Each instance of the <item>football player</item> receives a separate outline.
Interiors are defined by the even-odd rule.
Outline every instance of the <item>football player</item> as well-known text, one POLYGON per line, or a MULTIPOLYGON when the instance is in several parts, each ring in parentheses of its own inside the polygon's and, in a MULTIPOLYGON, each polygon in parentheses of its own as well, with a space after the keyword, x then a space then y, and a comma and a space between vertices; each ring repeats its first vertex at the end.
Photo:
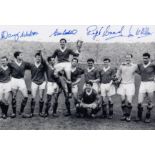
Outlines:
POLYGON ((151 57, 149 53, 144 53, 143 56, 143 62, 142 64, 138 64, 138 73, 140 74, 141 78, 141 82, 139 90, 138 100, 138 104, 137 109, 138 109, 137 113, 137 117, 136 121, 142 121, 143 107, 143 102, 145 97, 147 97, 147 110, 145 118, 145 122, 148 123, 152 122, 151 121, 151 111, 153 107, 152 101, 153 103, 153 97, 155 89, 155 81, 154 83, 155 77, 155 64, 152 63, 150 59, 150 57, 151 57))
POLYGON ((35 100, 38 90, 39 92, 39 98, 40 96, 39 105, 39 115, 42 116, 43 116, 42 109, 43 111, 44 100, 43 100, 45 88, 46 87, 45 74, 45 66, 43 62, 42 61, 41 50, 38 50, 36 54, 35 53, 34 64, 30 64, 29 68, 31 72, 31 90, 32 94, 31 105, 31 112, 30 117, 33 117, 34 113, 35 105, 35 100))
POLYGON ((6 56, 2 56, 4 57, 1 57, 0 73, 0 105, 2 112, 2 118, 5 119, 7 118, 7 114, 8 108, 9 107, 8 100, 10 95, 11 87, 11 71, 9 67, 8 66, 8 58, 6 56))
POLYGON ((122 105, 122 109, 123 115, 121 119, 122 121, 126 120, 124 121, 130 122, 131 120, 132 103, 133 97, 135 94, 135 74, 137 69, 137 65, 132 63, 133 54, 127 54, 125 58, 125 63, 122 64, 118 70, 117 75, 118 79, 122 82, 121 83, 118 89, 117 88, 117 92, 121 97, 122 105), (127 104, 126 102, 127 99, 127 104))
POLYGON ((12 108, 13 112, 11 116, 11 118, 15 118, 16 116, 16 97, 18 90, 21 91, 22 94, 24 98, 23 98, 20 109, 20 113, 19 114, 23 116, 21 117, 28 117, 28 115, 24 113, 24 110, 28 100, 28 92, 24 78, 25 72, 25 70, 29 69, 30 63, 23 61, 23 56, 22 52, 18 51, 17 50, 14 54, 14 61, 8 63, 9 68, 10 66, 12 78, 11 80, 12 96, 12 108))
MULTIPOLYGON (((98 94, 99 88, 99 82, 100 80, 99 71, 95 68, 94 63, 95 62, 94 59, 91 58, 87 60, 87 62, 88 68, 86 69, 84 73, 85 81, 86 82, 91 81, 93 84, 93 89, 95 89, 95 90, 98 94)), ((85 89, 85 85, 86 87, 85 83, 83 89, 85 89)))
POLYGON ((103 118, 107 118, 107 104, 105 100, 106 96, 108 100, 108 110, 109 108, 108 117, 110 119, 112 119, 113 115, 113 102, 111 96, 115 95, 116 91, 115 92, 115 88, 113 84, 113 78, 114 78, 116 73, 116 69, 112 68, 110 65, 111 60, 109 58, 105 58, 103 61, 104 65, 103 63, 103 69, 99 71, 100 77, 100 89, 102 100, 102 110, 103 118))
POLYGON ((47 62, 45 59, 42 52, 41 53, 42 58, 45 68, 45 69, 47 80, 47 97, 46 95, 47 100, 45 106, 45 110, 44 117, 48 117, 49 115, 49 110, 51 106, 52 97, 54 101, 53 102, 53 109, 52 116, 54 117, 58 117, 57 112, 58 102, 58 98, 60 94, 61 91, 58 90, 60 90, 59 86, 60 81, 59 76, 58 77, 55 73, 55 58, 54 58, 51 56, 50 55, 47 59, 47 62))
POLYGON ((80 95, 79 102, 77 105, 76 103, 77 111, 79 114, 79 116, 84 117, 90 116, 94 118, 95 118, 97 113, 98 113, 100 109, 100 105, 101 103, 99 97, 97 93, 93 88, 93 83, 91 81, 87 81, 86 84, 85 88, 82 94, 80 95))
MULTIPOLYGON (((78 91, 79 91, 78 88, 78 84, 80 83, 81 79, 81 75, 84 74, 84 70, 78 66, 78 60, 77 58, 73 58, 71 62, 71 76, 72 88, 72 92, 75 105, 75 107, 78 102, 78 94, 79 96, 78 91)), ((68 109, 68 111, 70 111, 70 102, 67 102, 69 105, 66 105, 68 109)), ((66 83, 68 82, 66 78, 65 81, 66 79, 66 83)), ((67 87, 66 88, 67 90, 67 87)))
POLYGON ((66 75, 67 79, 69 82, 67 83, 68 87, 68 95, 71 96, 71 64, 69 60, 70 55, 72 55, 76 57, 78 57, 81 51, 82 43, 84 42, 80 41, 77 41, 77 45, 76 43, 77 49, 75 53, 72 49, 67 48, 67 40, 63 38, 61 39, 60 40, 60 48, 55 50, 52 56, 54 58, 58 57, 57 58, 58 63, 55 66, 55 73, 57 76, 60 71, 64 71, 66 75))

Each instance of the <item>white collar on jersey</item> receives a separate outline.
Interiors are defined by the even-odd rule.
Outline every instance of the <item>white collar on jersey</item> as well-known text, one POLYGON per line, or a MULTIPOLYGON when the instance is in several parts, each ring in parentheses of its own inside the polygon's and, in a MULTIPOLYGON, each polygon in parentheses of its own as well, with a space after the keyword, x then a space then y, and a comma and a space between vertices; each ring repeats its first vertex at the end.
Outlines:
POLYGON ((40 63, 36 63, 35 61, 35 65, 37 68, 42 64, 40 63))
POLYGON ((147 68, 151 63, 150 61, 149 63, 145 65, 144 63, 143 66, 145 68, 147 68))
POLYGON ((66 46, 63 50, 60 46, 60 51, 63 52, 66 50, 66 46))
POLYGON ((76 67, 72 68, 71 67, 71 72, 73 72, 78 68, 76 67))
POLYGON ((104 72, 108 71, 110 68, 110 66, 106 67, 108 68, 103 67, 104 72))
POLYGON ((55 69, 54 66, 50 65, 49 66, 53 71, 55 69))
POLYGON ((94 67, 90 68, 92 69, 87 68, 87 71, 90 72, 96 68, 94 67))
POLYGON ((1 68, 4 70, 7 70, 8 68, 8 66, 5 66, 5 68, 2 64, 1 68))
POLYGON ((89 93, 86 89, 86 94, 89 95, 92 93, 92 88, 89 93))
POLYGON ((22 62, 21 60, 21 62, 17 62, 16 58, 15 61, 15 63, 19 66, 21 66, 22 62))

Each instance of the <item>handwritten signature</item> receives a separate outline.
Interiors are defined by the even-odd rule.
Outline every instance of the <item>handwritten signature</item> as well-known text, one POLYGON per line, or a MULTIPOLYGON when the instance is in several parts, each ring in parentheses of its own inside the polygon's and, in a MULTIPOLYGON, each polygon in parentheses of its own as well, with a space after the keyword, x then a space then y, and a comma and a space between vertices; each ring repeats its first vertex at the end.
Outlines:
POLYGON ((7 31, 2 31, 0 34, 0 40, 3 40, 12 39, 16 41, 18 41, 20 38, 31 37, 39 35, 39 33, 37 32, 35 32, 31 30, 29 31, 24 31, 15 33, 11 33, 7 31))
POLYGON ((58 29, 56 29, 49 37, 55 36, 68 35, 75 35, 79 32, 78 31, 77 29, 70 29, 72 30, 68 29, 63 29, 65 30, 61 31, 58 29))
POLYGON ((118 30, 117 31, 115 30, 116 31, 113 30, 111 25, 106 26, 102 26, 92 25, 86 28, 86 32, 87 36, 91 37, 94 40, 98 38, 99 37, 106 39, 104 40, 109 40, 114 38, 123 37, 134 37, 139 38, 146 37, 152 35, 152 31, 151 33, 149 27, 145 26, 147 27, 143 27, 135 29, 134 30, 133 26, 128 27, 126 26, 120 26, 118 30))

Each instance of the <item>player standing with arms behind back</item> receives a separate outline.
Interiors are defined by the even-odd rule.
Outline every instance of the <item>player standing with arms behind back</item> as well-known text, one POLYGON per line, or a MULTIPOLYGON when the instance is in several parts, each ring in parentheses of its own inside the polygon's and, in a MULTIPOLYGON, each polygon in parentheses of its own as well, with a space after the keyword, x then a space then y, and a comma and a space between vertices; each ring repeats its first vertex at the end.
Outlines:
POLYGON ((100 88, 102 100, 102 112, 103 118, 107 118, 107 104, 105 100, 106 96, 108 100, 108 106, 109 110, 108 117, 110 119, 112 119, 113 115, 113 102, 111 96, 115 95, 116 91, 115 92, 115 88, 113 84, 113 78, 114 78, 116 73, 116 69, 111 67, 110 64, 111 60, 108 58, 106 58, 102 61, 104 62, 103 66, 104 64, 102 71, 101 69, 99 73, 100 75, 100 88))
POLYGON ((143 62, 142 64, 138 64, 138 73, 140 74, 141 78, 141 82, 139 90, 138 103, 137 109, 138 109, 137 113, 137 117, 136 121, 142 121, 143 106, 142 103, 143 102, 145 97, 147 96, 148 97, 147 104, 147 110, 145 118, 145 123, 150 123, 151 121, 151 111, 153 107, 152 102, 153 102, 153 98, 155 89, 155 81, 154 83, 155 77, 155 64, 151 63, 150 57, 151 57, 149 53, 144 53, 143 56, 143 62))
POLYGON ((123 121, 125 121, 130 122, 131 118, 132 104, 133 97, 135 94, 135 74, 137 69, 137 65, 132 63, 133 54, 127 54, 125 58, 127 60, 125 60, 126 62, 122 64, 118 70, 117 75, 118 79, 122 82, 121 83, 118 89, 117 88, 117 92, 121 97, 122 105, 122 109, 123 115, 121 119, 123 121), (127 99, 127 103, 126 105, 126 101, 127 99))

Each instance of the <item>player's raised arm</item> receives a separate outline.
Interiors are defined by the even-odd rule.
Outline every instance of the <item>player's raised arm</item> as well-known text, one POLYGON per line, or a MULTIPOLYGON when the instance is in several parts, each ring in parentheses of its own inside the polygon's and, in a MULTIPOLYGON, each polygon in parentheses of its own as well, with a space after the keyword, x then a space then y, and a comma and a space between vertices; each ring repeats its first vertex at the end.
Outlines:
POLYGON ((51 56, 52 58, 56 58, 57 56, 57 50, 55 50, 53 54, 51 56))
POLYGON ((39 52, 41 57, 41 61, 44 66, 47 66, 48 65, 47 61, 45 57, 45 53, 44 55, 43 51, 39 50, 38 52, 39 52))
POLYGON ((74 51, 70 49, 70 54, 76 57, 78 57, 81 52, 81 48, 82 48, 83 41, 79 40, 76 42, 76 51, 74 53, 74 51))
POLYGON ((122 67, 120 66, 116 73, 116 78, 117 76, 118 80, 121 80, 122 71, 122 67))

